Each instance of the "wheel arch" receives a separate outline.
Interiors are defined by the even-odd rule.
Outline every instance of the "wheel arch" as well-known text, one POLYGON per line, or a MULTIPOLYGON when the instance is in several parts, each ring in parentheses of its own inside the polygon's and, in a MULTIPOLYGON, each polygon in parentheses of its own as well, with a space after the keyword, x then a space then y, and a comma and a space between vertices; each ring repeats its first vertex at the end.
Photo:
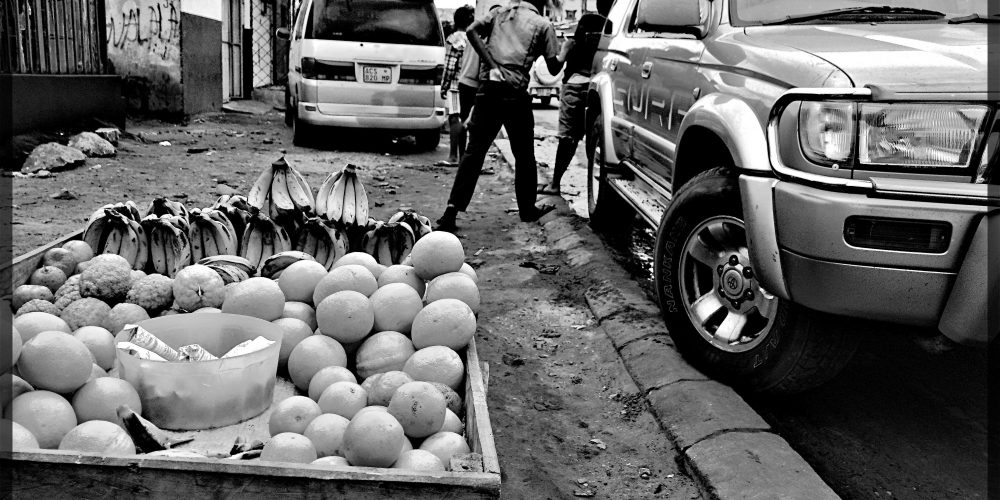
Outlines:
POLYGON ((608 75, 601 73, 592 78, 587 97, 587 104, 585 114, 587 128, 585 130, 589 133, 598 115, 602 118, 602 130, 604 137, 604 162, 608 165, 617 165, 619 160, 614 148, 614 143, 611 130, 610 120, 614 112, 613 107, 611 82, 608 75))

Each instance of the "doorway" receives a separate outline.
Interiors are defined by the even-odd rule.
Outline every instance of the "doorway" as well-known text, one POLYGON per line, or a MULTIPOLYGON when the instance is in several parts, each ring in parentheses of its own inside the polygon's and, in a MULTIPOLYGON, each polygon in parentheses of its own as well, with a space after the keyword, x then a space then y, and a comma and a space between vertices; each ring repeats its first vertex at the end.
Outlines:
POLYGON ((243 98, 243 23, 242 0, 222 0, 222 41, 223 83, 223 98, 225 102, 235 99, 243 98))

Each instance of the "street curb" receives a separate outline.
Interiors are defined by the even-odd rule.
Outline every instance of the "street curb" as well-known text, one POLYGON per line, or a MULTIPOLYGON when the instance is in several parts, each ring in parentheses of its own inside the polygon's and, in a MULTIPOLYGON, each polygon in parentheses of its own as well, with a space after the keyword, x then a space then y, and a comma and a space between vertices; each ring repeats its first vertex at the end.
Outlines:
MULTIPOLYGON (((564 253, 567 264, 582 271, 590 282, 584 296, 598 324, 613 344, 633 380, 649 401, 651 412, 680 454, 682 465, 698 483, 706 497, 719 500, 742 499, 836 499, 840 498, 802 457, 782 438, 731 388, 712 380, 688 364, 675 349, 656 306, 634 280, 604 249, 604 243, 568 206, 564 199, 552 197, 558 209, 540 219, 548 244, 564 253)), ((509 167, 513 159, 504 154, 509 167)))

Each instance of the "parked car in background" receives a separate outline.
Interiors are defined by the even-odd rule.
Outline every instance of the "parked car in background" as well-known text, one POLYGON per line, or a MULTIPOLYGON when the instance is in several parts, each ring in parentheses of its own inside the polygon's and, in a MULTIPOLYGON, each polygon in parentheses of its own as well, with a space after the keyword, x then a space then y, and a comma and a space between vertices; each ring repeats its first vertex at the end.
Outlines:
POLYGON ((539 57, 529 70, 529 77, 528 89, 529 95, 534 99, 538 99, 543 105, 549 105, 554 97, 558 100, 560 93, 563 76, 563 71, 561 70, 555 75, 551 75, 543 58, 539 57))
POLYGON ((419 148, 434 149, 440 140, 440 130, 447 117, 440 92, 445 50, 441 24, 432 0, 304 0, 291 30, 278 29, 278 37, 290 38, 288 83, 286 90, 286 123, 294 127, 294 142, 299 144, 323 133, 324 126, 390 130, 403 135, 414 135, 419 148))
POLYGON ((791 393, 814 387, 832 378, 849 361, 858 343, 851 326, 857 319, 885 321, 938 332, 957 342, 984 346, 997 336, 985 318, 1000 290, 1000 277, 987 271, 1000 255, 987 253, 987 233, 1000 234, 997 162, 1000 139, 997 98, 987 87, 987 24, 1000 21, 987 15, 986 0, 620 0, 613 6, 595 62, 588 107, 588 201, 592 224, 607 231, 620 229, 637 214, 656 229, 654 272, 659 304, 677 350, 704 372, 733 385, 758 392, 791 393))

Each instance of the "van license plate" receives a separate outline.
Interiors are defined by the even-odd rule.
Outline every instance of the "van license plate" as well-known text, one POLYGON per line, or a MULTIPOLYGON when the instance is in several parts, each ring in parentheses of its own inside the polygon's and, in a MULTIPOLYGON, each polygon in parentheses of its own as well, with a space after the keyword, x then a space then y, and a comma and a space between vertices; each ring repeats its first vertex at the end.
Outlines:
POLYGON ((375 66, 370 66, 362 65, 363 79, 364 83, 391 83, 391 67, 375 66))

